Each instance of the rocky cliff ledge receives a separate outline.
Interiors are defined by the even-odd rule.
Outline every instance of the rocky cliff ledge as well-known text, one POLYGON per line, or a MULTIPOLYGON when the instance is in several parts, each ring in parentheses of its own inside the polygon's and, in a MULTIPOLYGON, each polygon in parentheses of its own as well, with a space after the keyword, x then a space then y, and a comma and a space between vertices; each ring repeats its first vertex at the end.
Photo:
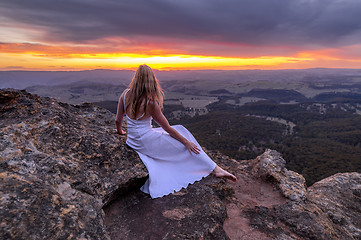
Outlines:
POLYGON ((51 98, 42 98, 24 91, 10 90, 0 90, 0 151, 0 174, 1 178, 0 207, 1 224, 0 231, 0 239, 267 239, 361 239, 361 173, 340 173, 316 183, 307 189, 302 176, 285 168, 285 162, 278 152, 270 150, 253 160, 236 161, 216 152, 209 153, 218 164, 236 174, 239 181, 235 184, 210 176, 177 193, 153 200, 138 190, 147 176, 147 171, 135 153, 125 145, 125 138, 116 134, 113 121, 114 115, 106 110, 87 104, 76 106, 58 102, 51 98))

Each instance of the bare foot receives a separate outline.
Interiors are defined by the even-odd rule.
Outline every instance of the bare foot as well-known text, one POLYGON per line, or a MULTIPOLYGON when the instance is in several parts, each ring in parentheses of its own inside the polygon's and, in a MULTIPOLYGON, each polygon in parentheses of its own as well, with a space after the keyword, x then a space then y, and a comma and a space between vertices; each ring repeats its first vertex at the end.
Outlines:
POLYGON ((221 168, 217 165, 214 170, 214 175, 215 173, 216 177, 224 177, 235 182, 237 181, 237 178, 232 174, 228 172, 221 168))

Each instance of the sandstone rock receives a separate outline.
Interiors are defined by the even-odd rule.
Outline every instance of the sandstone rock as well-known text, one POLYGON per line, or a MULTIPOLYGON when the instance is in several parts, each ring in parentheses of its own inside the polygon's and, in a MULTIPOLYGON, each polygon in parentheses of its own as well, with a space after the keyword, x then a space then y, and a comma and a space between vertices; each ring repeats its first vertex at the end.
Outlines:
POLYGON ((223 229, 223 223, 226 217, 226 209, 224 203, 217 194, 225 185, 219 186, 219 180, 208 176, 200 182, 195 183, 175 194, 168 195, 161 198, 153 199, 139 190, 121 197, 105 210, 106 216, 105 223, 112 240, 154 239, 213 239, 217 240, 228 239, 223 229))
MULTIPOLYGON (((221 166, 237 175, 238 180, 235 184, 209 176, 201 181, 174 195, 170 195, 160 199, 151 200, 148 196, 137 191, 120 198, 112 205, 105 209, 106 215, 106 224, 113 240, 122 239, 240 239, 244 240, 263 239, 281 239, 285 240, 318 239, 359 239, 358 230, 354 230, 355 234, 351 236, 348 229, 338 228, 319 203, 315 202, 313 193, 309 194, 304 186, 304 182, 302 177, 289 180, 289 173, 284 167, 284 161, 279 153, 268 149, 264 154, 253 160, 236 161, 217 152, 207 152, 221 166), (286 197, 283 189, 279 185, 282 181, 285 186, 297 185, 290 190, 290 192, 301 189, 307 197, 302 199, 286 197), (277 176, 278 181, 271 177, 266 174, 277 176), (211 202, 217 202, 216 206, 210 206, 211 202), (202 228, 200 222, 205 223, 202 228), (224 207, 226 212, 226 219, 224 213, 224 207), (218 226, 223 225, 223 230, 218 226), (207 228, 213 230, 208 232, 207 228), (207 190, 209 186, 213 187, 207 190)), ((342 195, 342 191, 352 188, 357 195, 360 178, 354 176, 351 184, 347 184, 348 180, 344 179, 338 190, 340 194, 335 199, 351 199, 348 203, 357 203, 357 199, 342 195)), ((350 212, 355 216, 351 225, 344 221, 350 229, 360 229, 356 224, 360 213, 357 209, 354 213, 350 206, 345 204, 341 211, 350 212)), ((327 197, 333 193, 321 191, 327 197)), ((347 174, 340 175, 347 179, 347 174)))
MULTIPOLYGON (((360 228, 361 230, 361 205, 360 199, 361 173, 340 173, 316 183, 307 190, 304 186, 304 180, 302 176, 284 168, 285 161, 281 157, 279 153, 268 149, 265 153, 253 160, 240 162, 243 166, 243 179, 253 176, 253 186, 259 185, 252 194, 251 201, 245 201, 245 197, 238 197, 246 193, 248 188, 243 184, 239 185, 242 187, 235 189, 236 201, 239 210, 238 215, 243 215, 243 221, 249 224, 243 224, 244 229, 252 229, 243 233, 243 238, 234 237, 230 239, 254 239, 262 233, 261 239, 361 239, 360 228), (283 202, 273 191, 265 191, 264 183, 274 186, 277 191, 286 197, 283 202), (260 195, 264 196, 268 194, 270 200, 266 202, 260 195)), ((226 223, 233 220, 226 219, 226 223)))
POLYGON ((361 235, 361 174, 354 172, 352 173, 339 173, 317 182, 310 187, 308 191, 310 201, 319 207, 322 211, 332 221, 332 225, 337 233, 345 239, 360 239, 361 235))
POLYGON ((146 170, 135 152, 125 146, 125 137, 117 135, 114 129, 114 115, 106 110, 87 104, 76 106, 60 103, 50 98, 41 98, 23 91, 9 90, 0 90, 0 129, 0 169, 1 183, 0 202, 1 226, 0 239, 65 239, 69 238, 84 239, 108 239, 103 223, 104 215, 102 207, 118 196, 141 184, 147 176, 146 170))
POLYGON ((254 166, 252 171, 254 175, 265 179, 269 181, 274 182, 284 196, 292 200, 297 201, 301 201, 306 199, 306 189, 305 180, 303 176, 295 172, 285 169, 285 161, 278 152, 268 149, 261 155, 256 158, 253 164, 254 166))

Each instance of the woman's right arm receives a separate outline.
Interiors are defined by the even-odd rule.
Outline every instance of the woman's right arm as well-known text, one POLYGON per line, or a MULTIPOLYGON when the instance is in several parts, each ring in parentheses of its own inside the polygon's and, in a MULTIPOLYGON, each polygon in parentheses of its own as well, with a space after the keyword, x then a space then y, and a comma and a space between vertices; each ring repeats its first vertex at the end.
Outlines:
POLYGON ((124 114, 125 116, 124 105, 123 99, 124 91, 119 98, 117 109, 117 112, 115 120, 116 128, 118 133, 123 135, 127 133, 122 129, 122 125, 124 114))
POLYGON ((197 154, 200 153, 200 149, 197 146, 197 145, 192 142, 189 141, 180 134, 180 133, 170 126, 169 122, 163 114, 160 107, 157 103, 151 102, 149 104, 149 111, 153 119, 172 137, 184 144, 190 153, 193 152, 197 154))

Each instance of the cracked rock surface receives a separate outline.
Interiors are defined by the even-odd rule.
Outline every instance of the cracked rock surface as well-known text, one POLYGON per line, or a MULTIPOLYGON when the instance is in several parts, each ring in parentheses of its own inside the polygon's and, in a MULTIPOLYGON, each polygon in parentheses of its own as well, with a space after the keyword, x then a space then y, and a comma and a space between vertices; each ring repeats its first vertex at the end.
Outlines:
POLYGON ((0 90, 0 97, 0 174, 1 180, 0 205, 1 224, 0 239, 110 239, 103 224, 104 216, 103 207, 119 195, 123 194, 140 185, 147 176, 147 171, 137 155, 125 145, 125 137, 116 134, 114 128, 114 115, 106 110, 87 104, 76 106, 58 102, 51 98, 44 98, 32 95, 24 91, 8 90, 0 90))

